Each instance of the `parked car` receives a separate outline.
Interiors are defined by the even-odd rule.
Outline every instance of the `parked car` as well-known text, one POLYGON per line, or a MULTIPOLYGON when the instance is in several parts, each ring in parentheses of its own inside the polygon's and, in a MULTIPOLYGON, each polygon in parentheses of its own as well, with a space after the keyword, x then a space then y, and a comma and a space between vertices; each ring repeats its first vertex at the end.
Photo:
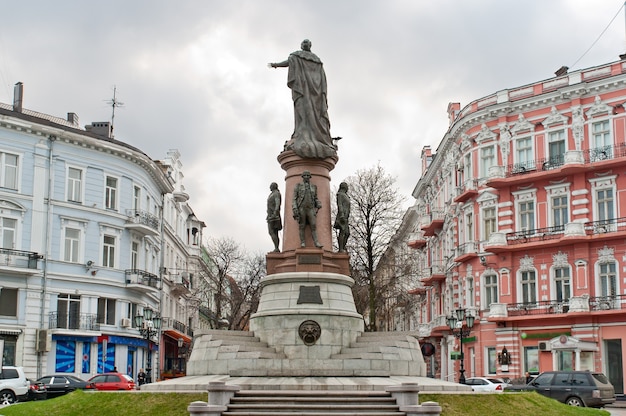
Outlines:
POLYGON ((100 390, 133 390, 137 387, 132 377, 122 373, 116 373, 110 372, 112 373, 97 374, 99 375, 94 376, 88 380, 92 384, 95 389, 100 390))
POLYGON ((473 391, 480 392, 503 392, 505 388, 510 385, 501 378, 489 377, 472 377, 466 379, 465 384, 471 386, 473 391))
POLYGON ((6 366, 1 367, 0 378, 0 404, 6 405, 14 403, 20 400, 26 400, 27 398, 30 384, 24 373, 23 367, 6 366))
POLYGON ((60 374, 58 375, 48 375, 40 378, 36 381, 45 385, 48 397, 57 397, 79 389, 94 389, 93 384, 78 377, 71 375, 66 375, 60 374))
POLYGON ((44 383, 39 382, 35 380, 28 379, 30 384, 26 400, 32 401, 37 400, 44 400, 48 398, 47 391, 44 383))
POLYGON ((542 373, 529 383, 525 385, 510 386, 505 389, 507 391, 535 391, 541 394, 572 406, 602 407, 607 404, 613 403, 616 400, 614 388, 605 375, 601 373, 586 371, 550 371, 542 373))

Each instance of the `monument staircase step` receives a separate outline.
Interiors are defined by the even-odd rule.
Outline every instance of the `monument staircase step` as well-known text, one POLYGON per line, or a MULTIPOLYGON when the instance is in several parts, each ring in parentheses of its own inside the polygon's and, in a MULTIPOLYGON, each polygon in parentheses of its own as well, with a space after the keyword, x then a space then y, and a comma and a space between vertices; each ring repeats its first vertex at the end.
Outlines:
POLYGON ((233 341, 242 342, 252 342, 259 341, 259 337, 255 336, 253 332, 249 331, 227 330, 209 330, 207 331, 203 331, 200 335, 211 335, 213 339, 217 339, 233 341))
POLYGON ((398 361, 402 359, 399 354, 376 352, 361 353, 357 352, 341 352, 341 353, 332 355, 331 359, 342 360, 362 359, 365 360, 391 360, 398 361))
POLYGON ((359 415, 374 416, 401 416, 406 414, 400 411, 395 399, 388 392, 380 391, 368 391, 300 390, 241 390, 235 394, 227 406, 227 410, 221 414, 225 416, 265 416, 272 415, 289 416, 293 415, 304 416, 355 416, 359 415))
POLYGON ((402 333, 398 334, 386 332, 364 332, 348 347, 342 348, 340 353, 332 356, 333 359, 358 359, 381 360, 398 360, 411 361, 413 358, 410 352, 411 348, 411 344, 407 339, 408 333, 402 333))
POLYGON ((408 336, 415 337, 417 332, 405 331, 395 331, 391 332, 381 331, 376 332, 363 332, 360 334, 360 338, 365 339, 375 338, 394 339, 399 339, 404 340, 408 336))
POLYGON ((275 348, 271 347, 265 342, 261 342, 259 338, 252 331, 209 330, 201 332, 203 336, 209 336, 209 340, 204 343, 204 348, 210 348, 216 350, 214 360, 253 359, 280 359, 285 358, 285 354, 277 353, 275 348))

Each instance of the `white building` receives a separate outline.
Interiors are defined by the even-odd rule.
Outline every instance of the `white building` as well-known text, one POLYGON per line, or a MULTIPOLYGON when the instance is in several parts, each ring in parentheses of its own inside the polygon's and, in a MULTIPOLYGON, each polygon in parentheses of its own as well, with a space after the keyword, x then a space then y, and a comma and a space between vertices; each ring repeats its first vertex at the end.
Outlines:
POLYGON ((51 373, 71 373, 85 379, 99 372, 116 369, 135 377, 140 368, 153 369, 155 379, 162 372, 184 370, 184 351, 190 348, 199 305, 192 294, 194 273, 204 268, 201 252, 203 222, 197 219, 187 203, 188 197, 182 185, 182 168, 177 151, 170 151, 163 161, 154 161, 140 150, 112 138, 110 123, 94 123, 82 130, 75 114, 69 112, 67 120, 30 111, 22 107, 22 83, 17 83, 13 105, 0 104, 0 340, 4 341, 3 364, 24 366, 29 378, 51 373), (146 317, 148 308, 154 312, 152 321, 145 319, 139 331, 135 318, 139 315, 146 317))

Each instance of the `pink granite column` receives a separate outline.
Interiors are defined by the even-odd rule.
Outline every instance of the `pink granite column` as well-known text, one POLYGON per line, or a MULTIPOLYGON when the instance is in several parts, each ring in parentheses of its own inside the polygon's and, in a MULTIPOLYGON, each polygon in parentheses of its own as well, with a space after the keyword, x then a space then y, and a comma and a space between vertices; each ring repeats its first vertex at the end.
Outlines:
MULTIPOLYGON (((283 219, 284 227, 283 231, 282 248, 283 253, 300 249, 300 241, 298 223, 293 217, 292 203, 295 185, 302 182, 302 172, 307 170, 311 172, 311 183, 317 186, 317 196, 322 205, 321 209, 317 212, 316 224, 318 239, 323 246, 323 251, 332 251, 332 234, 330 200, 330 172, 336 165, 338 158, 334 157, 323 159, 314 159, 302 158, 291 151, 284 151, 277 157, 282 169, 286 171, 285 184, 285 190, 283 219)), ((315 248, 308 225, 305 230, 306 248, 315 248)))

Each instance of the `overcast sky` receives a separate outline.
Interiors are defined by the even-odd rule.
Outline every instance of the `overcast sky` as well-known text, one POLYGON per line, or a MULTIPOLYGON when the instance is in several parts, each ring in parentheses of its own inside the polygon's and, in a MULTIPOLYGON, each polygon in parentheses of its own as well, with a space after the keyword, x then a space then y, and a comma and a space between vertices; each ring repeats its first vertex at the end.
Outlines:
POLYGON ((266 252, 274 248, 266 228, 265 211, 270 182, 276 181, 284 195, 284 174, 276 159, 293 130, 293 107, 285 68, 269 69, 267 63, 284 61, 305 37, 312 41, 312 51, 323 60, 328 82, 328 102, 332 136, 341 136, 338 166, 331 172, 333 188, 356 171, 380 164, 398 180, 398 188, 412 204, 411 193, 420 175, 420 152, 426 144, 436 149, 448 126, 446 109, 449 102, 467 103, 495 92, 554 77, 555 70, 564 65, 576 70, 615 61, 626 51, 623 0, 267 0, 199 0, 17 1, 1 1, 0 48, 0 102, 12 104, 14 83, 24 82, 24 108, 65 118, 68 112, 78 113, 81 126, 97 121, 110 121, 114 85, 117 89, 117 99, 125 104, 115 113, 115 138, 140 148, 153 159, 164 159, 169 148, 180 150, 185 183, 195 215, 206 223, 205 237, 232 237, 250 252, 266 252))

